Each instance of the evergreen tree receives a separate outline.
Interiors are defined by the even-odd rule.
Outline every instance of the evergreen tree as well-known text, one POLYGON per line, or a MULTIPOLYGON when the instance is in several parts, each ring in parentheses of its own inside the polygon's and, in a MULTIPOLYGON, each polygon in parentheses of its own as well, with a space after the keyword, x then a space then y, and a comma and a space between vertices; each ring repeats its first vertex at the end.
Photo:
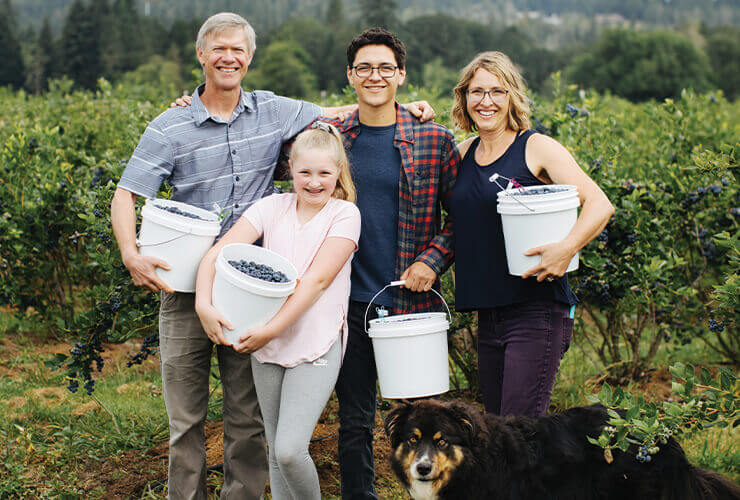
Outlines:
POLYGON ((106 75, 110 78, 115 78, 126 72, 134 70, 149 57, 148 49, 147 36, 143 31, 139 16, 136 9, 134 0, 115 0, 106 24, 109 28, 103 38, 103 42, 106 67, 106 75))
POLYGON ((333 28, 343 26, 344 22, 344 13, 342 0, 330 0, 327 10, 326 16, 326 20, 328 25, 333 28))
POLYGON ((732 99, 740 95, 740 28, 729 26, 723 26, 713 30, 706 39, 706 51, 714 71, 713 80, 716 85, 723 90, 728 98, 732 99))
POLYGON ((3 49, 3 55, 0 59, 0 86, 9 85, 15 88, 21 88, 25 81, 25 70, 20 45, 16 36, 14 17, 10 0, 2 0, 0 3, 0 45, 3 49))
POLYGON ((63 72, 76 82, 81 87, 91 89, 95 87, 99 76, 103 70, 100 59, 100 27, 104 19, 104 0, 99 0, 87 8, 80 0, 74 0, 69 8, 62 33, 61 41, 63 72))
POLYGON ((27 87, 36 93, 39 93, 47 89, 48 79, 56 76, 57 59, 56 54, 56 48, 51 30, 48 16, 45 17, 40 31, 39 32, 36 45, 33 50, 34 56, 34 63, 28 71, 27 78, 27 87))
POLYGON ((397 4, 395 0, 364 0, 361 4, 361 12, 362 16, 360 20, 361 25, 367 27, 383 27, 390 30, 395 29, 398 24, 398 20, 396 16, 396 12, 397 4))

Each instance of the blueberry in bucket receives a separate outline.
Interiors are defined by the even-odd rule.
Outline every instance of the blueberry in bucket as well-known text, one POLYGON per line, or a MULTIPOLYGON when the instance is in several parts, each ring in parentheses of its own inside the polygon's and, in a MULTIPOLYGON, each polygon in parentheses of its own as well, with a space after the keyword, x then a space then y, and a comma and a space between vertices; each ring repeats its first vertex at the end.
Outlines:
POLYGON ((178 215, 184 216, 190 218, 200 220, 205 220, 205 219, 197 215, 187 212, 181 210, 176 207, 161 205, 154 205, 159 209, 178 215))
POLYGON ((246 261, 242 259, 238 261, 234 260, 230 260, 228 261, 230 265, 239 271, 252 277, 266 281, 276 283, 286 283, 290 281, 284 273, 275 270, 271 267, 267 265, 255 263, 254 261, 246 261))

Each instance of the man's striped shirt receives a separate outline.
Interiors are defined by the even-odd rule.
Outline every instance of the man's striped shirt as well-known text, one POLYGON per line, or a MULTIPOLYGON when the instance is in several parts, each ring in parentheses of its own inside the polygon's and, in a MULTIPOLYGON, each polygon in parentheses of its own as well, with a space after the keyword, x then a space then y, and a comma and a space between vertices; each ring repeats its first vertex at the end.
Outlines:
POLYGON ((167 181, 172 187, 172 199, 214 212, 216 206, 231 213, 223 222, 220 237, 232 226, 247 207, 257 200, 272 193, 272 178, 282 143, 307 127, 320 114, 321 108, 314 104, 282 97, 266 91, 241 92, 241 99, 228 122, 208 112, 198 96, 205 86, 201 85, 193 95, 191 106, 170 108, 161 114, 149 124, 124 171, 118 186, 135 194, 149 198, 155 197, 163 181, 167 181))

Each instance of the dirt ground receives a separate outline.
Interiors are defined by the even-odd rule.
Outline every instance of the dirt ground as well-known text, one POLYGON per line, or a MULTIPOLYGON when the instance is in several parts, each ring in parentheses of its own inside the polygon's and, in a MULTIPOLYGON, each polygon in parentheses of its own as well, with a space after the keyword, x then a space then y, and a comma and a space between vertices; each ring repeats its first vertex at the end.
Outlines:
MULTIPOLYGON (((158 490, 166 483, 168 454, 168 442, 165 441, 144 452, 129 451, 104 462, 91 461, 87 464, 85 476, 79 477, 82 485, 90 487, 104 487, 106 499, 116 499, 139 498, 147 489, 158 490)), ((336 401, 331 401, 325 410, 314 432, 315 441, 310 444, 310 453, 318 469, 322 494, 336 496, 340 495, 339 470, 337 455, 337 442, 338 422, 336 418, 336 401)), ((390 451, 389 442, 383 430, 380 415, 376 417, 375 440, 375 455, 376 483, 396 482, 387 459, 390 451)), ((207 467, 214 467, 223 463, 223 422, 207 422, 205 428, 207 467)))
MULTIPOLYGON (((148 490, 161 491, 166 482, 168 454, 168 442, 164 440, 148 450, 128 451, 101 461, 88 459, 83 468, 84 472, 79 478, 79 485, 89 491, 102 487, 106 499, 138 498, 148 490)), ((310 453, 318 469, 322 494, 329 496, 339 496, 340 490, 337 448, 338 416, 336 399, 332 399, 325 409, 313 435, 314 439, 310 446, 310 453)), ((382 413, 380 410, 376 416, 374 449, 375 453, 376 484, 379 490, 397 484, 389 465, 390 446, 382 426, 382 413)), ((666 368, 648 370, 636 387, 658 401, 670 397, 671 376, 666 368)), ((204 431, 206 443, 207 467, 217 467, 223 463, 223 422, 207 422, 204 431)), ((112 369, 116 363, 125 362, 125 358, 137 349, 134 343, 107 345, 103 355, 106 360, 105 372, 112 369)), ((66 342, 48 341, 31 341, 34 354, 49 356, 59 352, 68 352, 70 346, 66 342)), ((12 338, 0 338, 0 352, 4 359, 11 359, 22 350, 12 338)), ((13 377, 33 368, 30 363, 12 366, 0 365, 0 376, 13 377)), ((445 394, 444 399, 457 398, 470 402, 474 400, 472 395, 458 392, 445 394)), ((159 364, 155 357, 145 361, 155 367, 159 364)))

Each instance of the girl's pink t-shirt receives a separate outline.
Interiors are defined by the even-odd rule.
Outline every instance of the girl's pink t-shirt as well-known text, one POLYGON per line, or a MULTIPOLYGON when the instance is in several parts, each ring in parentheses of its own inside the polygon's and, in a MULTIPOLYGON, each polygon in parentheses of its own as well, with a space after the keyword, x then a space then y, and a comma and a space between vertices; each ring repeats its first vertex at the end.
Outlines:
MULTIPOLYGON (((258 201, 245 211, 243 215, 263 236, 263 247, 281 255, 291 261, 298 271, 298 279, 302 278, 310 266, 325 239, 329 237, 343 237, 354 242, 356 252, 361 228, 360 212, 355 205, 347 201, 331 198, 318 214, 303 225, 299 223, 296 212, 296 195, 292 193, 271 195, 258 201)), ((264 363, 274 363, 286 367, 293 367, 305 362, 314 361, 327 352, 342 332, 343 352, 346 345, 347 327, 346 317, 350 292, 351 256, 329 286, 313 305, 298 318, 294 324, 253 354, 257 361, 264 363)))

